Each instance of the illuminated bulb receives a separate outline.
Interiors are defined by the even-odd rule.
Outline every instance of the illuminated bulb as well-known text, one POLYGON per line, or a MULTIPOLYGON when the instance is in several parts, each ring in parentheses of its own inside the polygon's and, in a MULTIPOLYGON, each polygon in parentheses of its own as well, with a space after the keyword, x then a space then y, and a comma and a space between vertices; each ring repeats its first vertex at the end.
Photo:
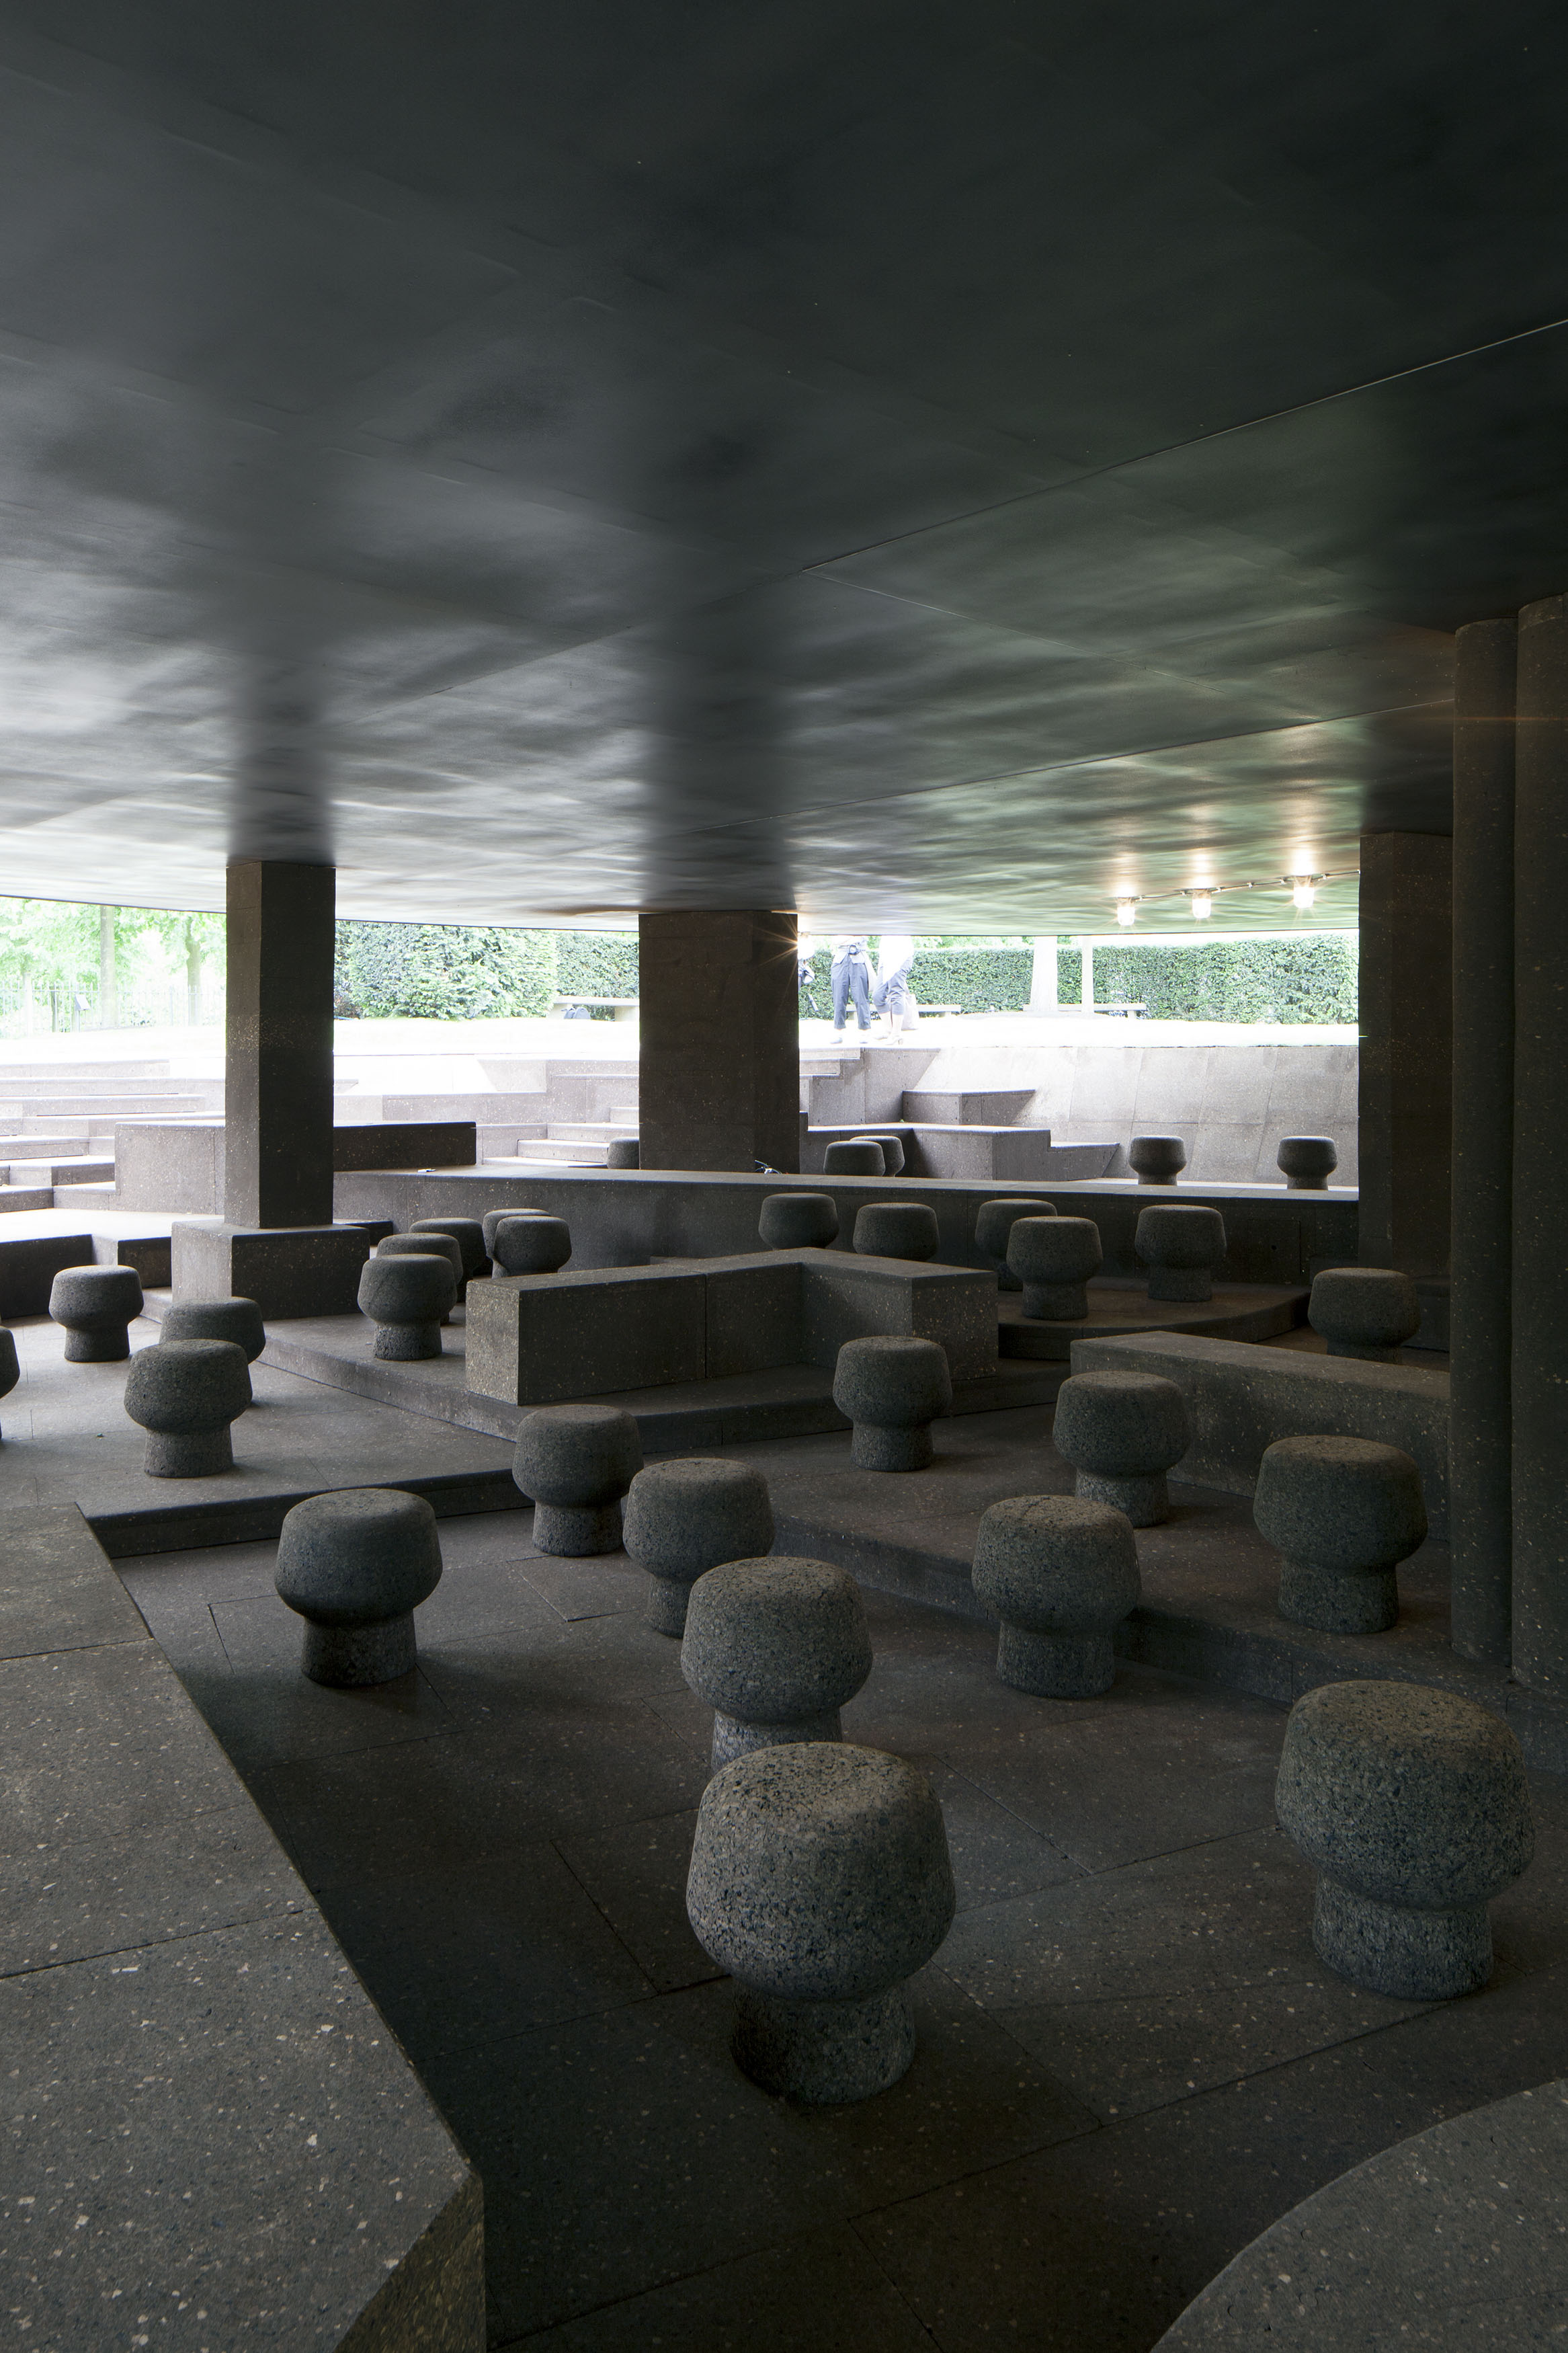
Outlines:
POLYGON ((1317 875, 1299 874, 1281 878, 1291 888, 1294 905, 1298 911, 1306 912, 1313 908, 1317 883, 1323 878, 1317 875))
POLYGON ((1196 920, 1205 920, 1211 918, 1213 902, 1212 893, 1205 890, 1194 890, 1185 892, 1189 899, 1191 914, 1196 920))
POLYGON ((1131 897, 1120 898, 1116 902, 1116 916, 1119 926, 1129 929, 1135 923, 1137 900, 1131 897))

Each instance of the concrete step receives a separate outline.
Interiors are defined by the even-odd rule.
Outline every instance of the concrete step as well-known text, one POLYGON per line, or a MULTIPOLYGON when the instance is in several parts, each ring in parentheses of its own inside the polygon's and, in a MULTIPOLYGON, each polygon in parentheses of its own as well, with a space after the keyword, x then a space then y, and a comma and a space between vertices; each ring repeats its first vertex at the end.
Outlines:
POLYGON ((506 1120, 500 1127, 480 1127, 475 1134, 480 1160, 512 1160, 519 1145, 544 1140, 543 1120, 534 1120, 530 1125, 516 1120, 506 1120))
POLYGON ((79 1156, 89 1145, 89 1123, 83 1122, 78 1126, 58 1126, 41 1133, 35 1133, 30 1123, 26 1132, 0 1133, 0 1160, 8 1154, 40 1160, 55 1156, 79 1156))
POLYGON ((12 1185, 53 1186, 111 1181, 116 1171, 114 1158, 85 1155, 73 1157, 16 1158, 5 1165, 8 1180, 12 1185))
POLYGON ((553 1139, 537 1139, 525 1141, 517 1157, 532 1162, 587 1167, 605 1167, 607 1158, 607 1143, 589 1141, 574 1142, 553 1139))
POLYGON ((549 1140, 567 1143, 606 1143, 611 1140, 635 1136, 638 1131, 635 1116, 628 1122, 616 1120, 596 1122, 552 1122, 546 1132, 549 1140))
POLYGON ((58 1058, 48 1059, 0 1060, 0 1090, 12 1078, 25 1082, 36 1080, 72 1082, 79 1079, 116 1082, 168 1079, 172 1068, 167 1059, 89 1061, 58 1058))
POLYGON ((221 1097, 211 1105, 203 1095, 194 1092, 150 1097, 133 1094, 96 1097, 73 1094, 34 1099, 12 1108, 21 1110, 25 1132, 29 1119, 39 1127, 59 1121, 85 1120, 105 1122, 114 1118, 155 1117, 176 1113, 222 1114, 221 1097))
POLYGON ((52 1187, 37 1187, 0 1184, 0 1214, 53 1208, 55 1205, 52 1187))
POLYGON ((114 1208, 118 1190, 113 1181, 69 1183, 54 1187, 54 1205, 57 1208, 85 1209, 90 1208, 114 1208))
POLYGON ((138 1080, 132 1078, 82 1080, 70 1073, 57 1073, 46 1079, 18 1079, 0 1073, 0 1102, 18 1104, 65 1094, 89 1101, 131 1093, 148 1099, 186 1092, 203 1082, 163 1079, 138 1080))
MULTIPOLYGON (((459 1093, 386 1094, 380 1097, 383 1119, 388 1123, 470 1120, 489 1125, 517 1120, 524 1122, 542 1119, 545 1111, 544 1091, 511 1092, 472 1091, 459 1093)), ((346 1098, 344 1107, 352 1113, 354 1098, 346 1098)))

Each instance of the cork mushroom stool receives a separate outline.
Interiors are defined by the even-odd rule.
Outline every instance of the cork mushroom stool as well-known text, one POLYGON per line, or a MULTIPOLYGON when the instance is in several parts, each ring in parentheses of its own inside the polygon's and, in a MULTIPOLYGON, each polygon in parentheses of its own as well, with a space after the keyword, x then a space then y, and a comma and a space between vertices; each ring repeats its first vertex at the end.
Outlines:
POLYGON ((1413 1337, 1420 1325, 1419 1298, 1411 1277, 1394 1270, 1347 1267, 1324 1270, 1314 1278, 1309 1297, 1308 1320, 1312 1329, 1326 1340, 1328 1355, 1377 1362, 1398 1362, 1400 1346, 1413 1337))
POLYGON ((506 1218, 527 1218, 548 1214, 532 1208, 508 1207, 485 1212, 480 1220, 481 1233, 487 1256, 493 1260, 495 1229, 506 1218))
POLYGON ((20 1377, 19 1364, 14 1335, 8 1329, 0 1324, 0 1398, 6 1396, 16 1388, 20 1377))
POLYGON ((852 1236, 852 1249, 858 1254, 913 1261, 929 1261, 934 1258, 940 1240, 936 1213, 927 1205, 911 1202, 882 1202, 864 1205, 857 1213, 852 1236))
POLYGON ((426 1498, 394 1489, 362 1488, 316 1495, 293 1507, 284 1517, 277 1555, 276 1583, 280 1599, 305 1620, 301 1670, 313 1682, 339 1687, 363 1687, 390 1682, 413 1671, 417 1654, 413 1610, 433 1592, 443 1573, 436 1516, 426 1498))
POLYGON ((952 1406, 952 1382, 945 1351, 934 1340, 895 1335, 872 1335, 845 1342, 837 1354, 833 1388, 834 1403, 852 1423, 851 1461, 859 1469, 881 1472, 907 1472, 926 1469, 935 1458, 930 1423, 952 1406))
POLYGON ((1054 1205, 1023 1197, 1014 1198, 1002 1197, 983 1203, 977 1214, 974 1233, 975 1246, 997 1272, 999 1290, 1016 1292, 1022 1288, 1020 1279, 1006 1263, 1006 1249, 1012 1227, 1022 1217, 1054 1217, 1054 1205))
POLYGON ((582 1403, 542 1408, 528 1413, 519 1429, 512 1467, 515 1483, 534 1504, 532 1539, 536 1550, 553 1556, 578 1557, 616 1551, 622 1545, 621 1502, 644 1461, 636 1419, 622 1409, 582 1403))
POLYGON ((829 1194, 812 1191, 793 1191, 769 1195, 763 1199, 759 1216, 759 1239, 765 1249, 785 1250, 828 1246, 837 1239, 839 1228, 837 1208, 829 1194))
POLYGON ((442 1353, 440 1324, 454 1303, 457 1285, 448 1258, 429 1252, 370 1258, 362 1269, 357 1290, 358 1306, 377 1326, 372 1353, 379 1360, 403 1362, 439 1357, 442 1353))
POLYGON ((1389 1445, 1352 1437, 1300 1436, 1274 1441, 1262 1455, 1254 1498, 1254 1520, 1264 1539, 1283 1555, 1279 1599, 1279 1614, 1294 1623, 1341 1634, 1374 1634, 1394 1626, 1398 1614, 1396 1565, 1419 1548, 1428 1530, 1418 1467, 1409 1455, 1389 1445))
POLYGON ((1223 1218, 1216 1209, 1196 1206, 1158 1206, 1141 1210, 1134 1232, 1134 1253, 1150 1267, 1149 1299, 1168 1302, 1206 1302, 1213 1298, 1213 1274, 1226 1255, 1226 1239, 1223 1218))
POLYGON ((468 1281, 486 1275, 489 1270, 489 1254, 485 1242, 482 1221, 479 1219, 454 1216, 419 1219, 412 1221, 407 1230, 411 1235, 441 1234, 457 1242, 460 1255, 459 1300, 463 1297, 468 1281))
POLYGON ((766 1553, 773 1543, 773 1519, 765 1476, 752 1465, 721 1458, 690 1458, 662 1461, 637 1471, 627 1492, 623 1518, 623 1540, 627 1555, 647 1574, 644 1618, 658 1631, 679 1638, 686 1627, 689 1598, 696 1582, 721 1564, 766 1553))
POLYGON ((731 1561, 710 1570, 692 1587, 681 1655, 682 1674, 692 1691, 715 1710, 710 1762, 716 1771, 738 1756, 772 1746, 843 1739, 839 1709, 863 1687, 873 1663, 870 1639, 859 1588, 847 1570, 816 1559, 779 1556, 731 1561))
POLYGON ((216 1475, 233 1468, 231 1425, 251 1402, 249 1371, 244 1350, 235 1342, 221 1339, 175 1338, 138 1352, 132 1361, 124 1388, 124 1410, 147 1432, 143 1468, 148 1476, 174 1478, 216 1475))
POLYGON ((824 1174, 830 1176, 883 1176, 888 1173, 880 1143, 839 1140, 827 1144, 824 1155, 824 1174))
POLYGON ((867 1132, 850 1140, 860 1143, 874 1143, 880 1148, 883 1157, 883 1174, 891 1176, 901 1175, 907 1164, 903 1140, 896 1134, 873 1132, 867 1132))
POLYGON ((1018 1279, 1022 1292, 1021 1312, 1025 1316, 1050 1320, 1083 1320, 1089 1314, 1087 1282, 1103 1262, 1099 1227, 1089 1219, 1036 1214, 1016 1219, 1006 1240, 1006 1263, 1018 1279))
POLYGON ((1013 1688, 1038 1696, 1066 1699, 1098 1697, 1114 1680, 1113 1630, 1141 1599, 1140 1573, 1132 1526, 1124 1514, 1103 1504, 1060 1496, 1021 1496, 991 1504, 981 1516, 973 1569, 973 1590, 1001 1621, 996 1664, 997 1678, 1013 1688))
POLYGON ((160 1340, 165 1344, 175 1339, 206 1338, 229 1341, 243 1348, 247 1363, 254 1363, 265 1349, 267 1335, 261 1310, 256 1302, 239 1296, 222 1300, 177 1303, 166 1309, 160 1328, 160 1340))
POLYGON ((1104 1371, 1071 1376, 1058 1391, 1052 1436, 1058 1451, 1076 1470, 1075 1492, 1080 1499, 1106 1504, 1125 1514, 1134 1527, 1151 1526, 1167 1520, 1170 1510, 1166 1473, 1189 1451, 1191 1433, 1185 1401, 1178 1385, 1163 1377, 1134 1371, 1104 1371))
POLYGON ((1492 1938, 1487 1904, 1516 1881, 1532 1860, 1533 1829, 1521 1749, 1509 1725, 1478 1703, 1457 1694, 1406 1682, 1361 1680, 1321 1685, 1294 1704, 1287 1726, 1275 1796, 1279 1824, 1319 1873, 1312 1931, 1313 1947, 1325 1964, 1355 1985, 1398 2000, 1436 2000, 1478 1991, 1492 1973, 1492 1938))
POLYGON ((767 1747, 738 1757, 713 1777, 700 1805, 687 1891, 688 1917, 703 1949, 737 1982, 731 2052, 743 2072, 765 2090, 815 2105, 841 2104, 872 2096, 901 2079, 912 2061, 916 2035, 905 1980, 931 1958, 947 1936, 956 1905, 942 1808, 926 1776, 896 1757, 854 1745, 815 1742, 767 1747))
POLYGON ((524 1217, 510 1216, 500 1219, 494 1230, 491 1247, 496 1274, 520 1276, 555 1272, 572 1254, 570 1229, 563 1219, 535 1213, 524 1217))
POLYGON ((1174 1187, 1189 1157, 1184 1139, 1173 1135, 1135 1135, 1131 1140, 1128 1151, 1128 1160, 1141 1185, 1174 1187))
POLYGON ((1277 1153, 1277 1166, 1286 1178, 1288 1189, 1323 1190, 1339 1162, 1336 1143, 1328 1136, 1299 1135, 1281 1137, 1277 1153))
POLYGON ((65 1362, 121 1362, 130 1356, 129 1324, 142 1313, 143 1296, 141 1282, 133 1267, 94 1265, 64 1269, 53 1277, 48 1306, 49 1317, 66 1329, 65 1362))
POLYGON ((610 1139, 606 1144, 606 1168, 637 1170, 640 1167, 640 1137, 610 1139))
POLYGON ((452 1300, 439 1320, 444 1324, 450 1322, 450 1309, 461 1295, 463 1288, 463 1252, 458 1241, 444 1232, 396 1233, 384 1238, 375 1244, 372 1255, 378 1260, 405 1256, 435 1256, 443 1258, 449 1264, 453 1278, 452 1300))

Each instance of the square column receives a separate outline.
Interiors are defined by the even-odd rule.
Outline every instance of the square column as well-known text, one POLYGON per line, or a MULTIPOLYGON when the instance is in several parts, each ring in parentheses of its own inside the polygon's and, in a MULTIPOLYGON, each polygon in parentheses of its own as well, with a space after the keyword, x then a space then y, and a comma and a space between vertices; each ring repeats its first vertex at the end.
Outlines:
POLYGON ((236 1295, 254 1297, 265 1314, 283 1317, 352 1312, 368 1241, 363 1229, 332 1224, 333 1080, 332 979, 335 920, 335 870, 329 865, 245 860, 227 869, 227 969, 224 1214, 221 1223, 175 1224, 172 1250, 174 1288, 181 1299, 236 1295))
POLYGON ((273 1228, 331 1224, 332 1213, 333 956, 335 924, 335 869, 327 866, 258 860, 231 864, 227 870, 225 1219, 233 1226, 273 1228))
POLYGON ((782 1172, 799 1169, 798 925, 793 911, 647 913, 639 920, 640 1028, 639 1125, 641 1168, 751 1171, 758 1161, 782 1172))
POLYGON ((1361 842, 1360 924, 1359 1258, 1363 1265, 1397 1269, 1418 1279, 1446 1278, 1449 1268, 1452 1058, 1452 839, 1445 835, 1388 832, 1364 835, 1361 842))
POLYGON ((1514 1096, 1514 903, 1516 625, 1496 617, 1461 628, 1456 641, 1454 743, 1453 1065, 1450 1511, 1452 1642, 1459 1655, 1507 1667, 1511 1652, 1511 1238, 1514 1096))
POLYGON ((1516 1681, 1542 1694, 1568 1697, 1568 1519, 1563 1504, 1563 1466, 1568 1458, 1568 1250, 1564 1243, 1563 1170, 1568 1145, 1568 1091, 1563 1079, 1564 1041, 1568 1037, 1568 968, 1563 955, 1568 883, 1568 596, 1527 606, 1519 613, 1514 825, 1514 1117, 1512 1145, 1511 1408, 1512 1667, 1516 1681))

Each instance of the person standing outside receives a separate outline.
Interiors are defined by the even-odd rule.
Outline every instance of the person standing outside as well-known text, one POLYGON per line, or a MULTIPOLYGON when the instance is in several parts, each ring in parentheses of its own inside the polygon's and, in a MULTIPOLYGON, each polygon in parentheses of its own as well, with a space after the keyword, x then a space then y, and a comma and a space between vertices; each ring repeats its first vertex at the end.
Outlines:
POLYGON ((831 984, 833 1006, 833 1044, 843 1043, 846 1003, 853 1000, 858 1029, 863 1033, 870 1028, 869 988, 872 977, 872 966, 864 938, 841 935, 832 938, 831 984))
POLYGON ((908 982, 915 949, 914 936, 882 934, 879 942, 878 976, 873 999, 876 1009, 887 1017, 891 1044, 899 1042, 904 1021, 915 1013, 914 1001, 908 982))

